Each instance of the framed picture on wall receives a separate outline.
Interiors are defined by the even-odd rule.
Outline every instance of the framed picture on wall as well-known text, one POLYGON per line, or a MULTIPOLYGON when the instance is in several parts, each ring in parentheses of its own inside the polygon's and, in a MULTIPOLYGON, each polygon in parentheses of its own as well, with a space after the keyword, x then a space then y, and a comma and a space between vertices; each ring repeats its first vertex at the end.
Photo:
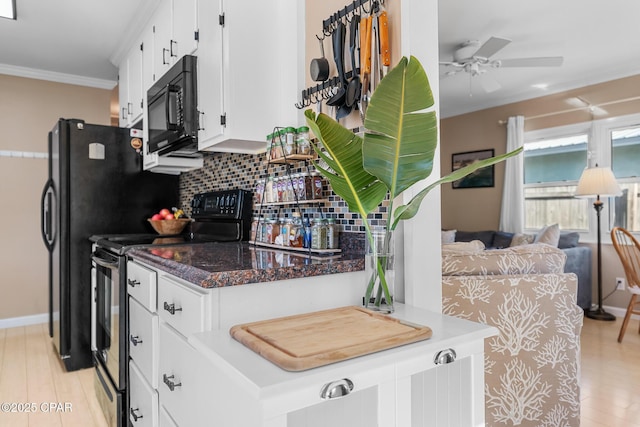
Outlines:
MULTIPOLYGON (((451 182, 454 189, 465 188, 494 187, 494 165, 479 169, 465 177, 459 180, 451 182)), ((494 156, 494 149, 482 150, 457 153, 452 154, 452 171, 455 171, 480 160, 486 159, 494 156)))

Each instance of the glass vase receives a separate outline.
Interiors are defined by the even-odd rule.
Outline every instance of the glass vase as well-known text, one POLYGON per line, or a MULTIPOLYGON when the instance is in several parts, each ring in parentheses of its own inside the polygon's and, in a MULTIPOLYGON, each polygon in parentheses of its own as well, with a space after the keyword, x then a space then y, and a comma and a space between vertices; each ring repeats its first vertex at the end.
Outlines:
POLYGON ((391 313, 395 310, 393 306, 394 296, 395 274, 394 251, 394 239, 393 233, 381 231, 372 232, 371 238, 366 239, 365 258, 365 272, 367 280, 364 301, 365 308, 382 313, 391 313))

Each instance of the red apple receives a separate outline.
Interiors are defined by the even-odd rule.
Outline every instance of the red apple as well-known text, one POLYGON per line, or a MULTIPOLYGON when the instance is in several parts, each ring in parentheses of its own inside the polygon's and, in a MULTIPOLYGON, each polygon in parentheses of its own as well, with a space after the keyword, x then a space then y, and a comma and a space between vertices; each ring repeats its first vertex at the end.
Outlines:
POLYGON ((171 220, 175 219, 173 214, 169 213, 168 215, 164 216, 164 219, 167 220, 171 220))
POLYGON ((173 216, 170 210, 165 208, 164 208, 159 211, 159 215, 160 215, 165 219, 167 219, 167 216, 170 215, 173 217, 173 216))
POLYGON ((164 219, 162 215, 159 213, 154 214, 151 218, 153 220, 160 220, 164 219))

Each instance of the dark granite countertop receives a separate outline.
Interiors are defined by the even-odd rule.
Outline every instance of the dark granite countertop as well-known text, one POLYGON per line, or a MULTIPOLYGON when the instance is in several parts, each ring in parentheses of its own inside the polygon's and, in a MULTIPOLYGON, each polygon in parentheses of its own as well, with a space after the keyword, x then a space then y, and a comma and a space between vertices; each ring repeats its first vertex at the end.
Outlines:
POLYGON ((333 258, 315 256, 310 257, 305 253, 296 253, 271 249, 252 245, 246 242, 222 242, 220 243, 205 243, 135 249, 128 252, 128 256, 194 284, 206 288, 212 288, 308 277, 364 270, 364 257, 362 252, 347 252, 333 258))

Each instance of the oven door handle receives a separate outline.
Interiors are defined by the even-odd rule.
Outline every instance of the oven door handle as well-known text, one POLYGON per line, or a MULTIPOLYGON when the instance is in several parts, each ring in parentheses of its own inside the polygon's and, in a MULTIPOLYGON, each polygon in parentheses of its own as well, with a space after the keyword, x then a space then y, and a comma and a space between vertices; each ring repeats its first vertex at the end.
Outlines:
POLYGON ((113 261, 105 259, 97 255, 97 252, 94 252, 91 256, 92 261, 96 263, 96 264, 109 269, 116 268, 118 267, 118 261, 113 261))

